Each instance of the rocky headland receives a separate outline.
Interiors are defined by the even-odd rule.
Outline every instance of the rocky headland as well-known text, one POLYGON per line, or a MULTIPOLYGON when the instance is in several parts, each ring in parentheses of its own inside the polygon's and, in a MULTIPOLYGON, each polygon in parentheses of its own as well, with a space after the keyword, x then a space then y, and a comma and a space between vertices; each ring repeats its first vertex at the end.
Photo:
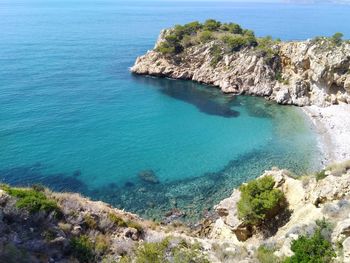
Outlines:
POLYGON ((304 41, 293 41, 283 42, 279 40, 274 40, 270 37, 257 38, 251 30, 242 29, 238 24, 222 24, 214 20, 209 20, 202 24, 195 22, 162 31, 153 50, 138 58, 131 69, 132 73, 179 79, 186 79, 218 87, 225 93, 242 94, 262 96, 282 104, 290 104, 302 106, 313 105, 324 106, 341 103, 350 103, 350 41, 342 41, 340 32, 329 38, 321 37, 304 41))

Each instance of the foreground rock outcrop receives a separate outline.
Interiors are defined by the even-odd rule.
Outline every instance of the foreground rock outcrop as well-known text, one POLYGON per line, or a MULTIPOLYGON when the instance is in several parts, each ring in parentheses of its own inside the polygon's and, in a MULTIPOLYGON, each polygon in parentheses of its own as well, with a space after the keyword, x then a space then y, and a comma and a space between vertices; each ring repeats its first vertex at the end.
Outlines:
MULTIPOLYGON (((191 80, 219 87, 224 93, 244 94, 262 96, 282 104, 327 106, 332 104, 345 103, 350 103, 350 43, 346 41, 335 43, 332 39, 324 38, 304 41, 274 42, 260 44, 258 39, 255 45, 227 51, 224 41, 227 33, 219 30, 213 33, 224 36, 202 41, 196 40, 189 44, 183 44, 182 51, 175 54, 165 54, 159 51, 163 44, 169 42, 169 36, 173 36, 176 29, 162 30, 154 49, 137 59, 131 71, 137 74, 191 80)), ((200 31, 189 35, 193 39, 204 32, 200 31)))
POLYGON ((327 222, 328 228, 326 235, 334 252, 334 262, 350 262, 350 161, 330 166, 316 175, 296 178, 288 171, 275 168, 264 173, 260 178, 273 177, 274 189, 278 189, 283 193, 288 204, 287 213, 281 211, 261 228, 249 229, 239 216, 237 204, 241 198, 240 189, 235 189, 230 197, 221 201, 215 208, 217 217, 203 219, 194 230, 178 222, 167 225, 144 220, 133 214, 116 209, 105 203, 91 201, 77 194, 61 193, 54 193, 38 186, 31 188, 13 188, 1 184, 0 197, 0 262, 154 262, 268 262, 263 259, 271 256, 277 262, 282 262, 285 258, 294 255, 290 245, 301 236, 309 236, 316 232, 319 222, 327 222), (162 261, 154 261, 155 257, 162 261))

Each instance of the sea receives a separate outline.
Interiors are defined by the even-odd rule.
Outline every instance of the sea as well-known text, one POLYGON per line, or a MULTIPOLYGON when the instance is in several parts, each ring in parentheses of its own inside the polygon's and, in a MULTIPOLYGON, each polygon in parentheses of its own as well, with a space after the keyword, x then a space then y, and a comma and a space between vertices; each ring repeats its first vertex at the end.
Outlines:
POLYGON ((113 0, 0 0, 0 182, 15 185, 26 186, 42 184, 56 191, 78 192, 94 200, 101 200, 151 219, 161 220, 168 211, 177 209, 186 213, 186 220, 196 220, 212 210, 213 205, 231 194, 233 188, 273 167, 286 168, 298 176, 319 170, 322 155, 314 129, 298 107, 282 106, 258 97, 224 95, 216 88, 188 81, 164 79, 132 75, 129 70, 137 57, 152 49, 161 29, 197 20, 202 22, 210 18, 222 21, 240 23, 242 27, 254 30, 257 36, 269 35, 284 40, 301 40, 323 35, 328 36, 341 31, 345 37, 350 38, 350 5, 333 4, 261 3, 244 2, 149 0, 139 1, 113 0), (140 175, 153 175, 158 183, 146 182, 140 175))

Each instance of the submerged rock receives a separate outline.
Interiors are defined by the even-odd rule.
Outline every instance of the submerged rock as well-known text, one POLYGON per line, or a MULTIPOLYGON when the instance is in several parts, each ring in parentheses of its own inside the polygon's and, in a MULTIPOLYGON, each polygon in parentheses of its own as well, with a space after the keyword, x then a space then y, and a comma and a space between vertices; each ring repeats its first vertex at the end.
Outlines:
POLYGON ((158 184, 159 182, 159 180, 156 175, 154 171, 152 170, 146 170, 139 172, 139 174, 138 175, 141 180, 148 183, 154 184, 158 184))

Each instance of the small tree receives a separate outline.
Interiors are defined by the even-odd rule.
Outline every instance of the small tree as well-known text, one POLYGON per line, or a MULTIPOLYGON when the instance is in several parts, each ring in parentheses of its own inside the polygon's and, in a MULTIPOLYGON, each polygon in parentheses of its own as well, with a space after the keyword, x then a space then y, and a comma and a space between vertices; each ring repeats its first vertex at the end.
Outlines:
POLYGON ((213 33, 210 31, 203 31, 199 36, 199 38, 200 42, 205 43, 213 39, 214 37, 213 38, 213 33))
POLYGON ((210 31, 215 31, 219 29, 221 25, 221 23, 220 22, 213 19, 209 19, 205 21, 204 25, 204 29, 210 31))
POLYGON ((331 39, 336 45, 340 45, 342 42, 343 34, 339 32, 335 33, 331 38, 331 39))
POLYGON ((284 210, 287 206, 287 202, 283 192, 281 190, 274 188, 275 182, 272 176, 267 176, 251 181, 246 184, 243 184, 240 188, 241 194, 241 198, 237 204, 238 214, 239 218, 244 221, 247 225, 259 226, 263 224, 265 220, 271 219, 284 210))

